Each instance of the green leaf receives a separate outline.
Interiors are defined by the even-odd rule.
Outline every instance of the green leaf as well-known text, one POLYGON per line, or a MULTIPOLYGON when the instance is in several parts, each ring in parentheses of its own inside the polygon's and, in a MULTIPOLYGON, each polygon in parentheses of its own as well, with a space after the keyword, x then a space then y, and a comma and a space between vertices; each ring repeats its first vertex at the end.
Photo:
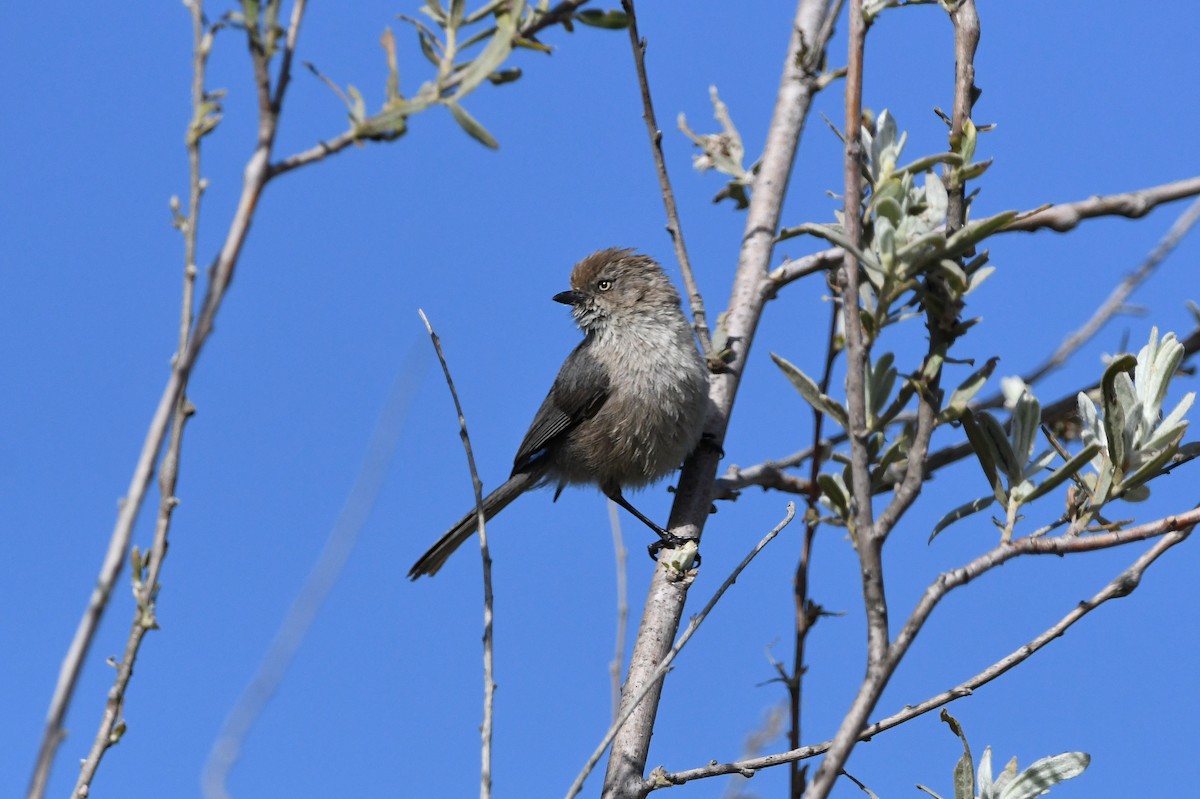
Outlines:
POLYGON ((1173 457, 1184 432, 1180 430, 1176 440, 1130 472, 1122 477, 1118 491, 1128 499, 1128 491, 1133 488, 1139 486, 1156 476, 1160 471, 1173 457))
POLYGON ((954 789, 955 799, 974 799, 974 789, 975 781, 973 761, 967 739, 958 721, 944 709, 940 712, 940 719, 950 726, 951 730, 958 736, 962 743, 964 751, 954 769, 954 789))
POLYGON ((935 526, 928 539, 927 543, 931 543, 940 532, 961 519, 979 512, 991 506, 995 501, 993 495, 976 499, 955 508, 942 517, 935 526))
POLYGON ((979 794, 979 799, 998 799, 994 794, 992 778, 992 751, 990 745, 985 749, 977 768, 977 786, 979 794))
POLYGON ((818 475, 817 481, 823 495, 828 499, 830 504, 843 518, 847 518, 849 514, 849 501, 840 484, 832 475, 822 473, 818 475))
POLYGON ((482 52, 461 71, 459 83, 451 99, 458 100, 472 91, 504 62, 512 51, 517 32, 516 21, 524 6, 524 2, 516 2, 510 12, 496 14, 496 31, 482 52))
POLYGON ((490 74, 487 79, 494 85, 501 85, 513 82, 519 79, 523 74, 521 68, 508 68, 510 69, 499 70, 490 74))
POLYGON ((1093 442, 1079 452, 1037 486, 1027 495, 1021 498, 1021 504, 1025 504, 1033 501, 1049 492, 1080 471, 1101 449, 1099 442, 1093 442))
POLYGON ((986 440, 992 447, 992 455, 1007 477, 1009 486, 1013 487, 1021 481, 1023 472, 1023 464, 1018 463, 1016 456, 1012 449, 1008 438, 999 422, 990 414, 985 411, 981 411, 978 418, 980 426, 986 440))
POLYGON ((583 24, 593 27, 612 30, 623 30, 629 27, 628 17, 623 11, 613 10, 586 9, 573 14, 574 19, 583 24))
POLYGON ((866 386, 868 399, 867 406, 869 413, 873 416, 877 416, 890 396, 895 384, 897 373, 894 367, 894 354, 887 352, 880 355, 873 367, 869 363, 866 369, 867 373, 867 379, 866 386))
POLYGON ((1012 448, 1018 465, 1023 471, 1031 456, 1035 438, 1039 429, 1041 418, 1040 404, 1022 382, 1022 389, 1012 410, 1011 437, 1012 448))
POLYGON ((1079 775, 1086 769, 1090 762, 1090 756, 1082 752, 1070 752, 1040 759, 1026 769, 1004 788, 999 799, 1034 799, 1047 791, 1050 787, 1079 775))
POLYGON ((992 448, 971 410, 968 408, 963 411, 961 418, 963 428, 989 483, 993 489, 995 499, 1003 505, 1007 503, 1007 496, 997 472, 996 461, 992 453, 992 448))
POLYGON ((946 252, 953 257, 963 252, 980 241, 1009 224, 1017 215, 1017 211, 1005 211, 993 216, 968 224, 949 238, 946 243, 946 252))
POLYGON ((489 132, 462 107, 452 100, 446 100, 445 104, 454 118, 468 135, 491 149, 498 149, 499 145, 489 132))
POLYGON ((939 414, 939 422, 944 422, 957 420, 973 398, 984 385, 993 373, 1000 358, 992 356, 982 367, 971 374, 951 395, 948 401, 939 414))
POLYGON ((797 367, 775 353, 771 353, 772 359, 802 396, 814 409, 829 416, 839 423, 842 427, 848 429, 849 423, 847 411, 838 403, 827 395, 821 393, 817 384, 797 367))
POLYGON ((1128 353, 1113 359, 1106 368, 1101 383, 1101 395, 1104 412, 1103 422, 1106 434, 1109 451, 1109 459, 1115 469, 1124 471, 1127 455, 1125 445, 1126 409, 1121 401, 1118 386, 1118 376, 1127 373, 1137 365, 1136 357, 1128 353))

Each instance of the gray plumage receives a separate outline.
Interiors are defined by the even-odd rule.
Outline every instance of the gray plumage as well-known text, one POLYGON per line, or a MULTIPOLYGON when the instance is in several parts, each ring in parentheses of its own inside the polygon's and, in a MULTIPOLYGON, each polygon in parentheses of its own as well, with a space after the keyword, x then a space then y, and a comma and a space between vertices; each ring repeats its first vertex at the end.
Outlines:
MULTIPOLYGON (((680 297, 659 265, 650 258, 627 249, 609 249, 592 254, 573 267, 570 289, 554 296, 554 300, 571 305, 573 317, 586 336, 566 360, 519 447, 510 479, 483 499, 484 519, 490 519, 522 493, 540 485, 594 484, 661 534, 665 533, 625 501, 620 490, 645 486, 675 470, 699 441, 708 400, 708 370, 695 345, 692 330, 680 307, 680 297)), ((410 579, 435 574, 454 551, 477 530, 477 512, 473 507, 409 570, 410 579)))

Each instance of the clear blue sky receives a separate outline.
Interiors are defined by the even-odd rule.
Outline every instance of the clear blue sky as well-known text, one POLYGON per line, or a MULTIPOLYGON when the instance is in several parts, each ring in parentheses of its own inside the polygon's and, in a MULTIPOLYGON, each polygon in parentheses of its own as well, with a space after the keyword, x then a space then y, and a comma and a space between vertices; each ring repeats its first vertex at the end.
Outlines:
MULTIPOLYGON (((416 118, 402 141, 351 149, 267 187, 228 300, 189 390, 198 412, 187 432, 174 531, 159 604, 161 630, 148 636, 124 710, 130 730, 102 766, 92 796, 198 797, 200 770, 218 728, 258 662, 342 506, 389 388, 414 344, 433 366, 416 308, 424 308, 444 339, 486 486, 501 482, 528 421, 577 335, 564 308, 550 301, 579 257, 604 246, 634 246, 661 259, 678 281, 645 136, 626 34, 583 29, 546 33, 555 54, 519 53, 520 82, 481 89, 466 105, 502 144, 496 153, 467 138, 441 109, 416 118)), ((168 197, 185 193, 191 22, 179 2, 127 4, 8 4, 0 13, 0 69, 6 77, 0 128, 0 359, 7 377, 0 402, 0 524, 7 547, 0 574, 9 601, 0 619, 0 795, 23 792, 60 662, 87 598, 175 346, 182 245, 169 223, 168 197)), ((230 785, 237 796, 471 796, 477 792, 481 610, 478 558, 468 546, 433 580, 406 582, 407 567, 472 501, 452 406, 440 375, 426 367, 383 491, 350 562, 283 687, 253 733, 230 785)), ((1196 174, 1195 12, 1188 4, 982 3, 976 121, 998 123, 978 149, 996 162, 980 185, 977 214, 1139 188, 1196 174)), ((1131 598, 1111 603, 1016 671, 952 707, 979 752, 990 743, 1001 762, 1078 749, 1094 755, 1088 773, 1054 792, 1063 797, 1185 794, 1193 782, 1196 638, 1193 616, 1195 543, 1173 549, 1131 598)), ((615 594, 607 508, 596 491, 527 495, 490 525, 495 565, 497 670, 495 796, 560 796, 608 725, 615 594)), ((641 23, 660 121, 696 274, 713 315, 726 304, 744 217, 709 201, 721 184, 690 169, 690 146, 673 128, 681 110, 696 130, 712 130, 708 85, 718 85, 754 156, 761 146, 790 25, 791 3, 645 3, 641 23)), ((789 659, 792 574, 802 529, 783 533, 727 596, 669 676, 649 763, 680 769, 732 758, 783 695, 765 653, 789 659)), ((1034 366, 1138 263, 1183 207, 1176 204, 1143 219, 1091 221, 1069 235, 1004 236, 991 247, 998 271, 967 309, 984 320, 962 345, 958 357, 1003 357, 996 377, 1034 366)), ((954 594, 936 614, 880 704, 880 716, 955 684, 1039 633, 1135 558, 1138 548, 1088 556, 1014 562, 954 594)), ((772 350, 817 373, 827 312, 818 280, 790 287, 767 309, 729 431, 726 465, 781 457, 809 443, 811 415, 767 356, 772 350)), ((937 6, 887 12, 869 38, 865 103, 890 108, 908 133, 910 157, 945 148, 945 129, 930 108, 951 106, 952 28, 937 6)), ((845 616, 823 620, 811 636, 804 739, 829 737, 862 674, 863 623, 854 554, 839 530, 823 529, 815 551, 813 598, 845 616)), ((418 3, 311 3, 297 55, 379 104, 386 74, 378 35, 391 24, 401 43, 401 89, 411 93, 428 74, 411 32, 393 18, 418 3)), ((934 575, 990 547, 996 531, 981 517, 924 544, 933 519, 986 487, 976 465, 940 473, 886 549, 895 625, 934 575)), ((228 88, 226 121, 205 143, 201 264, 208 264, 225 232, 253 137, 251 72, 242 36, 223 31, 211 58, 209 88, 228 88)), ((1151 313, 1120 318, 1037 393, 1050 401, 1100 374, 1100 354, 1141 345, 1151 327, 1188 332, 1200 243, 1191 239, 1133 299, 1151 313)), ((948 795, 959 744, 932 714, 857 748, 848 769, 885 799, 914 796, 917 781, 948 795)), ((81 681, 49 795, 66 796, 93 736, 132 611, 125 573, 81 681)), ((782 516, 787 497, 750 490, 710 519, 691 607, 697 610, 751 545, 782 516)), ((830 221, 840 183, 839 144, 814 113, 798 157, 784 222, 830 221)), ((281 155, 343 131, 345 110, 325 86, 298 67, 278 139, 281 155)), ((1195 504, 1194 476, 1181 470, 1126 515, 1149 519, 1195 504)), ((647 534, 629 523, 631 639, 652 564, 640 553, 647 534)), ((787 774, 777 768, 743 787, 758 796, 780 796, 787 774)), ((923 332, 913 323, 892 344, 909 369, 923 332)), ((659 485, 637 501, 648 514, 665 519, 671 496, 659 485)), ((816 110, 840 121, 841 85, 820 97, 816 110)), ((725 779, 679 788, 686 796, 720 797, 725 779)), ((780 247, 776 261, 817 247, 797 239, 780 247)), ((1030 522, 1057 513, 1049 500, 1031 512, 1030 522)), ((844 62, 844 23, 829 60, 844 62)), ((136 541, 149 542, 151 513, 144 513, 136 541)))

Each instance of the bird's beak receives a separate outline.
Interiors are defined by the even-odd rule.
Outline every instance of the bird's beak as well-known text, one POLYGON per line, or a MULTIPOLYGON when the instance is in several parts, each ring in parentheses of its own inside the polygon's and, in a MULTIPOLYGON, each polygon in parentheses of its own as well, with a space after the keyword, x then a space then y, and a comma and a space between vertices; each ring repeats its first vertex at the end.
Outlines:
POLYGON ((570 305, 577 305, 585 299, 584 294, 575 290, 569 290, 558 293, 552 297, 553 300, 560 303, 570 305))

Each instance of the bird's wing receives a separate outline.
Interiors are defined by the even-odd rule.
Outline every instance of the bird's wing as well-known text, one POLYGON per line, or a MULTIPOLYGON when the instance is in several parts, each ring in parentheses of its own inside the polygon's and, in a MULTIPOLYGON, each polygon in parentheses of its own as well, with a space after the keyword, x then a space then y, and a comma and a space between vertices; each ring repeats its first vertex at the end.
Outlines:
POLYGON ((563 365, 553 386, 538 411, 518 450, 514 463, 514 473, 526 468, 558 440, 579 424, 595 416, 610 395, 610 383, 607 372, 591 353, 590 336, 574 350, 563 365))

